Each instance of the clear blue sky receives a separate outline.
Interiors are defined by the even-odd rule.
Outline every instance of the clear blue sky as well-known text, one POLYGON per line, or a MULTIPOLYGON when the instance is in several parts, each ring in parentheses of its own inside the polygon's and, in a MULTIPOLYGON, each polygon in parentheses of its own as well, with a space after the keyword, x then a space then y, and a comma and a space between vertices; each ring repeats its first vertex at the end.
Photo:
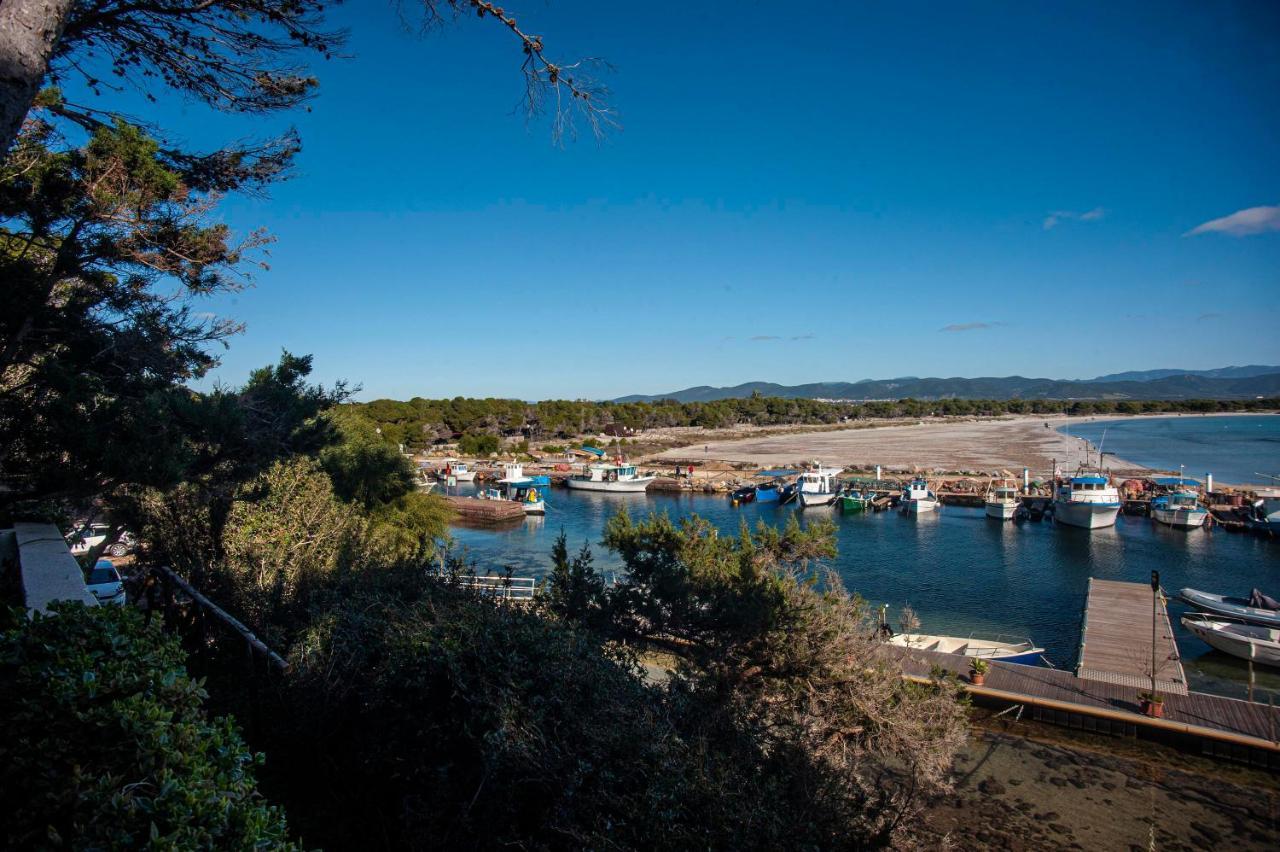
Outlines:
POLYGON ((279 238, 257 287, 209 308, 247 322, 216 375, 231 384, 286 349, 314 354, 317 378, 359 382, 363 398, 428 396, 601 397, 761 379, 787 383, 916 375, 1088 377, 1117 370, 1280 362, 1280 210, 1257 211, 1187 236, 1196 226, 1252 208, 1280 207, 1280 5, 1212 3, 899 3, 847 4, 564 2, 509 0, 508 7, 561 58, 600 55, 617 67, 607 78, 624 127, 598 145, 588 138, 557 148, 545 123, 527 124, 520 112, 520 54, 505 30, 472 17, 422 40, 401 30, 386 3, 351 2, 333 20, 351 29, 350 59, 320 65, 321 92, 309 111, 243 123, 169 101, 153 115, 200 145, 297 126, 305 142, 296 177, 264 200, 230 200, 223 215, 238 230, 264 226, 279 238))

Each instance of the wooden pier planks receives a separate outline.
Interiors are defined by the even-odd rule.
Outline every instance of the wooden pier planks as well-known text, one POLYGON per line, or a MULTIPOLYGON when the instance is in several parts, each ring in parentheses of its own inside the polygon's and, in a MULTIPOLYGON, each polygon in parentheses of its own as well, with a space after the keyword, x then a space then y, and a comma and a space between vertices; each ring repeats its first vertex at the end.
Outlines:
POLYGON ((523 504, 514 501, 478 499, 473 497, 448 495, 444 498, 462 520, 477 524, 505 522, 523 518, 525 514, 523 504))
POLYGON ((1188 691, 1184 673, 1163 596, 1153 608, 1153 593, 1149 585, 1090 578, 1080 656, 1076 673, 1080 678, 1114 684, 1132 689, 1150 689, 1150 670, 1152 662, 1152 618, 1156 619, 1156 689, 1163 694, 1186 695, 1188 691))
MULTIPOLYGON (((1158 728, 1280 753, 1280 709, 1259 703, 1203 693, 1166 694, 1163 719, 1152 719, 1141 714, 1138 693, 1142 690, 1111 682, 1085 679, 1062 670, 1005 663, 992 662, 981 688, 965 684, 965 689, 973 694, 1010 702, 1057 706, 1070 712, 1106 717, 1137 726, 1158 728)), ((927 679, 935 666, 961 675, 968 670, 969 660, 961 656, 929 651, 894 649, 904 674, 915 679, 927 679)))

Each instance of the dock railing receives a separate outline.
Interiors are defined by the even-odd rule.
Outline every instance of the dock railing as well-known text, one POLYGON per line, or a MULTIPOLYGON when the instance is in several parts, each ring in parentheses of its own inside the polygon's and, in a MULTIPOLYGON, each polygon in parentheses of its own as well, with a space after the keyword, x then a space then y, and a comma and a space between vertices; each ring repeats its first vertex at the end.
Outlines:
POLYGON ((525 602, 532 601, 536 595, 536 579, 531 577, 490 576, 464 576, 458 578, 458 583, 461 588, 472 590, 484 595, 498 599, 525 602))

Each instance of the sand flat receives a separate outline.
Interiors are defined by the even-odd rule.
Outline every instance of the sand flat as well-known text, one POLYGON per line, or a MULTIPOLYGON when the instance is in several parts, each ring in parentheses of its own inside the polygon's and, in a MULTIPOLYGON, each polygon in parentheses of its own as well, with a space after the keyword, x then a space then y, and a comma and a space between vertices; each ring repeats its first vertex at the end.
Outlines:
MULTIPOLYGON (((1056 458, 1060 468, 1073 468, 1084 459, 1087 441, 1057 433, 1057 427, 1080 420, 1061 416, 1021 416, 984 420, 926 420, 909 423, 711 442, 669 450, 656 457, 663 459, 706 459, 771 466, 818 460, 829 466, 871 467, 877 464, 896 469, 1008 471, 1019 472, 1026 466, 1033 474, 1048 475, 1056 458)), ((1107 467, 1114 470, 1141 470, 1142 466, 1108 456, 1107 467)))

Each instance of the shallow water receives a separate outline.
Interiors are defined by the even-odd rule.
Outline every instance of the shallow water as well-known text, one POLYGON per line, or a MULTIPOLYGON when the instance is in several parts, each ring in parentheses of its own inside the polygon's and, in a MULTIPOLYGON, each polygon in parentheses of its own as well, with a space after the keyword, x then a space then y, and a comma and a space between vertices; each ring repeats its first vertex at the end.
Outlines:
MULTIPOLYGON (((1185 415, 1180 417, 1143 418, 1122 420, 1090 420, 1061 427, 1058 431, 1087 440, 1095 446, 1104 443, 1103 449, 1127 461, 1155 469, 1176 471, 1184 464, 1186 475, 1202 479, 1206 473, 1213 473, 1216 482, 1238 484, 1274 484, 1267 476, 1280 476, 1280 415, 1219 416, 1185 415)), ((1073 461, 1080 461, 1078 448, 1073 450, 1073 461)))
MULTIPOLYGON (((1280 541, 1219 530, 1176 531, 1143 518, 1121 516, 1115 528, 1089 531, 1044 522, 1017 524, 987 519, 981 510, 948 506, 936 513, 915 518, 895 512, 843 516, 831 509, 800 511, 801 517, 834 517, 840 554, 832 564, 849 588, 875 604, 888 603, 893 625, 898 607, 909 603, 919 615, 922 632, 967 635, 971 632, 1029 637, 1047 650, 1045 656, 1058 668, 1074 668, 1078 656, 1083 608, 1089 577, 1148 583, 1152 569, 1161 572, 1162 585, 1170 594, 1185 586, 1216 592, 1247 593, 1254 585, 1280 595, 1280 541)), ((550 546, 563 527, 573 551, 585 541, 592 546, 597 566, 607 571, 621 568, 618 559, 599 545, 604 523, 612 513, 624 508, 635 516, 658 510, 678 518, 695 512, 732 533, 742 520, 781 523, 797 508, 754 503, 735 509, 723 495, 613 495, 553 490, 546 518, 528 518, 502 531, 455 528, 454 535, 482 570, 511 568, 518 576, 542 576, 548 570, 550 546)), ((1248 681, 1247 664, 1212 650, 1182 629, 1176 620, 1187 608, 1171 600, 1170 610, 1191 688, 1243 697, 1248 681)), ((1274 691, 1280 704, 1280 672, 1258 669, 1257 688, 1274 691)))

